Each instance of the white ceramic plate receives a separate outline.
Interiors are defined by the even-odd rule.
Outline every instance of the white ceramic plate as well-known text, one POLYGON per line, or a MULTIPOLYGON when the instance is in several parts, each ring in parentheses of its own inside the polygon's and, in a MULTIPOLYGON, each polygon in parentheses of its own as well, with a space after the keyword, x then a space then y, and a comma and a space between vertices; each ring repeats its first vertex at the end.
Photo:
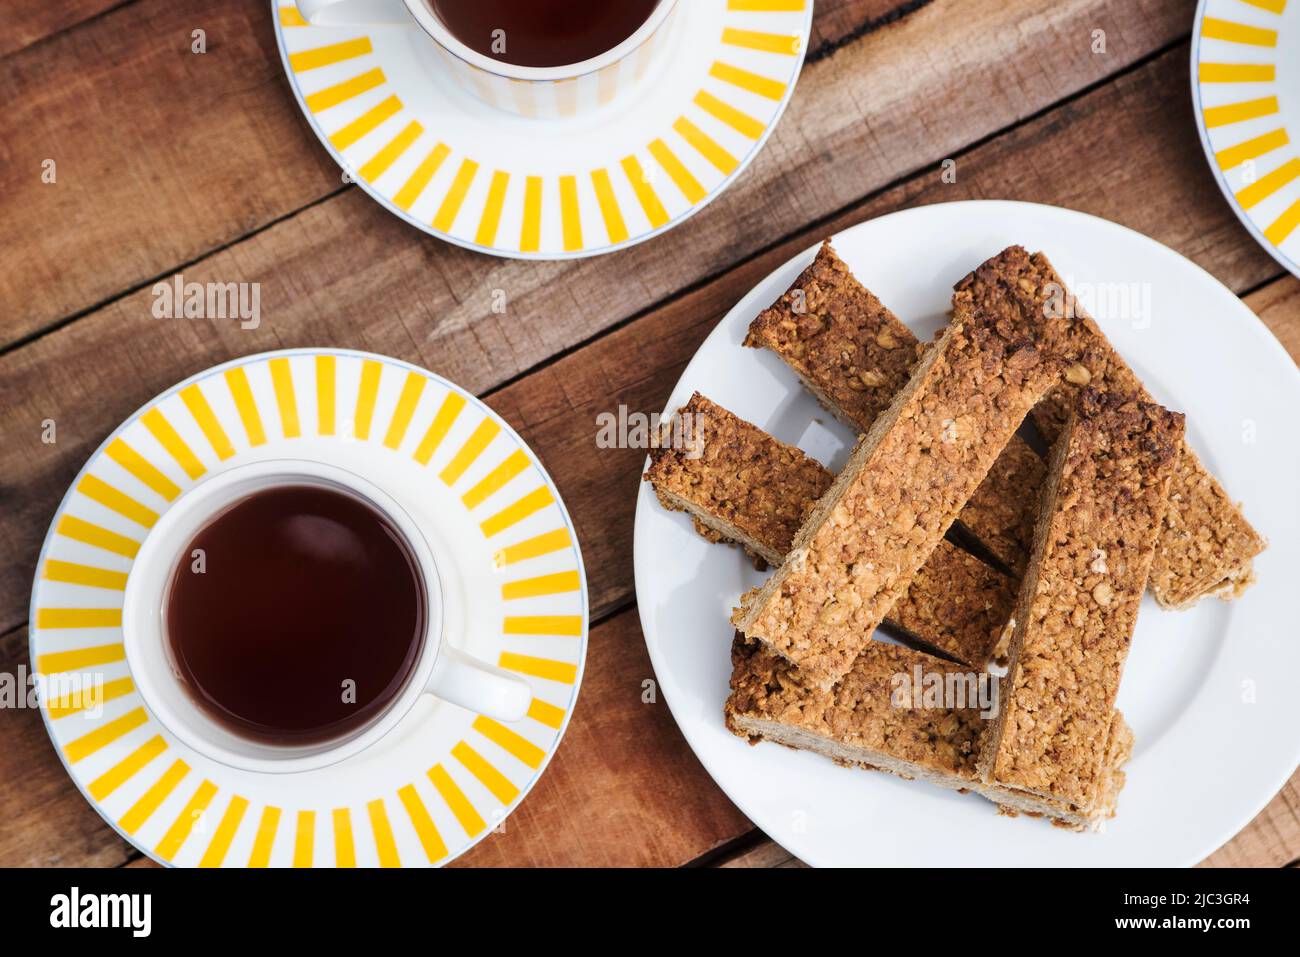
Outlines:
POLYGON ((689 0, 680 4, 667 38, 672 50, 625 96, 592 113, 555 120, 528 119, 486 105, 457 87, 418 26, 356 27, 307 26, 292 4, 274 0, 278 44, 294 95, 322 145, 369 195, 411 225, 455 244, 486 253, 515 258, 558 259, 589 256, 629 246, 673 228, 720 194, 756 156, 787 105, 805 57, 813 0, 689 0))
POLYGON ((424 866, 449 862, 485 836, 523 801, 558 746, 576 701, 587 645, 587 588, 576 536, 555 486, 521 438, 485 404, 445 379, 394 359, 348 350, 300 349, 244 357, 197 374, 153 399, 114 431, 88 460, 56 512, 42 550, 32 597, 30 648, 32 664, 51 684, 41 695, 41 707, 51 739, 73 780, 96 810, 133 845, 159 862, 181 866, 424 866), (157 519, 181 493, 206 477, 252 461, 303 458, 348 469, 384 490, 421 526, 462 621, 448 638, 477 658, 517 672, 532 684, 534 698, 526 718, 507 726, 425 695, 394 730, 364 752, 339 764, 304 773, 258 774, 221 765, 174 739, 145 708, 125 660, 121 627, 123 591, 138 546, 157 519))
POLYGON ((1283 0, 1200 0, 1195 22, 1191 61, 1192 90, 1199 134, 1217 182, 1240 220, 1263 247, 1281 264, 1300 277, 1300 4, 1283 0))
MULTIPOLYGON (((1295 718, 1294 676, 1300 668, 1294 601, 1300 563, 1298 516, 1300 373, 1276 340, 1232 292, 1180 255, 1126 228, 1075 211, 1010 202, 967 202, 915 208, 861 224, 834 237, 834 246, 858 277, 926 341, 942 325, 954 282, 1011 243, 1045 252, 1160 402, 1187 413, 1189 441, 1271 543, 1256 565, 1259 583, 1235 604, 1209 600, 1189 612, 1165 612, 1145 598, 1118 703, 1136 733, 1136 748, 1116 817, 1100 835, 1067 832, 1030 818, 1002 818, 982 799, 878 773, 842 768, 823 758, 765 743, 752 747, 725 730, 720 713, 729 688, 730 609, 743 591, 764 579, 737 549, 709 544, 695 534, 685 514, 663 510, 648 484, 641 485, 635 528, 636 590, 647 645, 665 697, 695 753, 729 796, 767 835, 814 865, 1192 865, 1230 838, 1257 813, 1294 771, 1300 751, 1300 725, 1295 718)), ((841 465, 853 437, 815 403, 774 355, 740 346, 749 321, 784 291, 816 253, 812 248, 771 274, 734 308, 700 348, 666 405, 676 410, 695 390, 836 468, 841 465)))

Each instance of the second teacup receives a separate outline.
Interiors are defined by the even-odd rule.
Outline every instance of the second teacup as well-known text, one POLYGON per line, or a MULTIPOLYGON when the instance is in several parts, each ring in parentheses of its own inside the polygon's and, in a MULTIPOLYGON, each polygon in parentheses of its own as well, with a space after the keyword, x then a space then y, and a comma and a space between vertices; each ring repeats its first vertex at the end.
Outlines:
POLYGON ((297 0, 298 10, 309 24, 322 26, 415 23, 434 41, 432 47, 458 84, 488 105, 522 116, 545 119, 569 117, 596 110, 631 91, 659 58, 666 56, 677 0, 628 0, 635 11, 614 16, 602 9, 615 7, 621 0, 592 0, 564 5, 573 8, 562 18, 551 17, 549 25, 543 23, 535 0, 492 0, 486 6, 457 0, 297 0), (522 48, 517 62, 511 60, 511 33, 522 48), (574 55, 592 54, 576 62, 562 63, 566 51, 574 55), (503 20, 479 37, 493 15, 503 20), (526 63, 555 61, 555 65, 530 65, 526 63), (637 15, 644 12, 644 19, 636 26, 637 15), (470 44, 456 35, 467 34, 470 44))

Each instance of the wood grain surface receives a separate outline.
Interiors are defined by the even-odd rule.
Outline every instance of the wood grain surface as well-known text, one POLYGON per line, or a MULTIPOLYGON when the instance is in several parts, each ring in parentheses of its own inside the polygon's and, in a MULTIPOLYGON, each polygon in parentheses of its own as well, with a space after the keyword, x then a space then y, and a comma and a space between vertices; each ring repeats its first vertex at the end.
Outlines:
MULTIPOLYGON (((46 5, 20 0, 17 30, 0 43, 0 92, 11 106, 0 118, 0 211, 7 226, 0 241, 0 477, 0 537, 9 559, 0 569, 0 672, 26 666, 26 604, 37 554, 50 517, 74 474, 101 439, 137 406, 182 377, 234 356, 287 346, 338 345, 384 352, 428 367, 483 395, 541 455, 574 515, 588 570, 593 623, 585 683, 565 742, 542 780, 504 827, 463 858, 464 865, 624 865, 797 866, 795 859, 754 830, 698 765, 661 700, 643 701, 652 674, 633 606, 632 520, 642 453, 595 447, 595 415, 619 407, 658 412, 686 362, 722 315, 770 270, 830 233, 897 208, 964 198, 1015 198, 1079 208, 1138 229, 1192 258, 1241 295, 1300 360, 1300 285, 1254 244, 1221 197, 1200 151, 1186 85, 1191 0, 819 0, 808 63, 788 112, 755 164, 717 202, 666 237, 607 257, 563 263, 523 263, 478 256, 415 232, 343 182, 287 94, 265 2, 139 1, 46 5), (261 281, 263 324, 253 331, 228 323, 152 319, 149 285, 178 271, 188 280, 261 281), (41 421, 57 420, 58 445, 40 443, 41 421), (208 53, 190 53, 190 30, 206 30, 208 53), (39 181, 43 158, 57 160, 57 183, 39 181), (505 290, 506 315, 489 310, 493 289, 505 290), (943 159, 956 159, 957 182, 939 179, 943 159), (1106 31, 1106 54, 1093 53, 1093 30, 1106 31)), ((101 821, 69 780, 34 710, 0 709, 0 864, 141 864, 140 856, 101 821)), ((1205 863, 1280 866, 1300 858, 1300 778, 1294 778, 1250 826, 1205 863)))
MULTIPOLYGON (((229 281, 263 281, 267 327, 225 347, 248 349, 276 335, 288 337, 326 301, 340 317, 370 311, 404 318, 419 356, 455 358, 447 371, 469 388, 487 388, 499 375, 514 375, 791 232, 1129 65, 1190 30, 1185 0, 1018 0, 1014 3, 937 0, 806 65, 788 113, 740 184, 674 233, 674 242, 645 244, 602 259, 547 264, 501 261, 454 248, 415 232, 350 187, 315 141, 288 93, 263 0, 208 4, 198 0, 141 0, 6 60, 0 95, 12 107, 0 117, 0 139, 11 153, 0 182, 0 213, 11 227, 0 236, 0 253, 12 267, 0 276, 0 308, 8 318, 0 342, 31 334, 203 257, 229 281), (507 289, 512 306, 507 321, 487 309, 493 287, 507 289), (208 31, 208 53, 190 54, 190 33, 197 23, 208 31), (81 64, 110 46, 119 52, 92 75, 81 64), (50 157, 58 163, 58 183, 41 183, 40 163, 50 157), (1092 53, 1093 29, 1107 29, 1107 53, 1092 53)), ((873 4, 834 7, 849 22, 861 22, 873 4)))
POLYGON ((4 56, 46 40, 87 20, 105 13, 120 4, 122 0, 62 0, 56 3, 45 0, 10 0, 5 6, 5 30, 0 35, 0 56, 4 56))

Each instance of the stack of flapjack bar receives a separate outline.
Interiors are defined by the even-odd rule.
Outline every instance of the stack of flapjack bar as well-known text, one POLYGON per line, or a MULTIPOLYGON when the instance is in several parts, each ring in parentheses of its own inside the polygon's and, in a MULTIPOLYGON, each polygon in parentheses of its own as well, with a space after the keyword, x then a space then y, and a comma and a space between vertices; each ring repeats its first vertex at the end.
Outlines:
POLYGON ((742 596, 733 616, 731 694, 723 710, 728 728, 742 737, 815 751, 846 765, 877 769, 983 795, 1008 814, 1029 813, 1075 830, 1096 829, 1114 812, 1134 738, 1114 703, 1144 590, 1165 608, 1185 608, 1208 596, 1235 598, 1252 582, 1252 560, 1265 544, 1183 440, 1183 417, 1159 406, 1074 299, 1045 257, 1011 246, 956 284, 950 323, 927 345, 855 279, 827 242, 786 293, 752 322, 745 345, 774 351, 828 411, 862 434, 838 474, 696 392, 677 415, 690 414, 695 440, 685 447, 667 441, 654 451, 647 476, 665 507, 690 513, 697 530, 712 541, 736 543, 774 571, 763 585, 742 596), (876 640, 878 626, 903 644, 876 640))

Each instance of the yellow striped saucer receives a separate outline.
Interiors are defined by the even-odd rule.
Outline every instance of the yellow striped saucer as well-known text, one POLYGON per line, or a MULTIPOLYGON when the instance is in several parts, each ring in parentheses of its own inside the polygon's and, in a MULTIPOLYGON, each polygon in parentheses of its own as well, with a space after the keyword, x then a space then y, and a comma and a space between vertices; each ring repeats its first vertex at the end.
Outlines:
POLYGON ((690 0, 680 4, 666 41, 674 45, 630 93, 593 113, 554 120, 528 119, 485 105, 454 85, 418 27, 321 27, 307 25, 288 0, 273 0, 280 52, 295 95, 315 133, 349 177, 392 212, 416 227, 458 245, 498 256, 544 259, 578 258, 614 251, 671 229, 716 197, 753 160, 785 108, 803 63, 814 0, 690 0))
POLYGON ((1300 0, 1201 0, 1197 13, 1191 59, 1193 95, 1201 140, 1220 187, 1246 228, 1277 261, 1300 277, 1300 154, 1295 137, 1300 136, 1300 0))
POLYGON ((132 844, 159 862, 180 866, 424 866, 448 862, 500 826, 540 776, 562 737, 578 694, 587 645, 587 587, 574 527, 549 476, 516 432, 474 396, 433 374, 394 359, 346 350, 302 349, 248 356, 198 374, 148 403, 118 428, 88 460, 55 514, 40 556, 30 617, 30 652, 47 729, 69 773, 95 809, 132 844), (398 728, 369 750, 341 765, 301 774, 259 775, 216 764, 169 736, 145 709, 124 659, 121 617, 124 585, 140 542, 173 500, 203 477, 249 462, 284 457, 317 460, 349 469, 385 489, 423 526, 429 538, 452 544, 465 600, 467 652, 525 676, 535 695, 527 717, 508 726, 426 696, 398 728))

